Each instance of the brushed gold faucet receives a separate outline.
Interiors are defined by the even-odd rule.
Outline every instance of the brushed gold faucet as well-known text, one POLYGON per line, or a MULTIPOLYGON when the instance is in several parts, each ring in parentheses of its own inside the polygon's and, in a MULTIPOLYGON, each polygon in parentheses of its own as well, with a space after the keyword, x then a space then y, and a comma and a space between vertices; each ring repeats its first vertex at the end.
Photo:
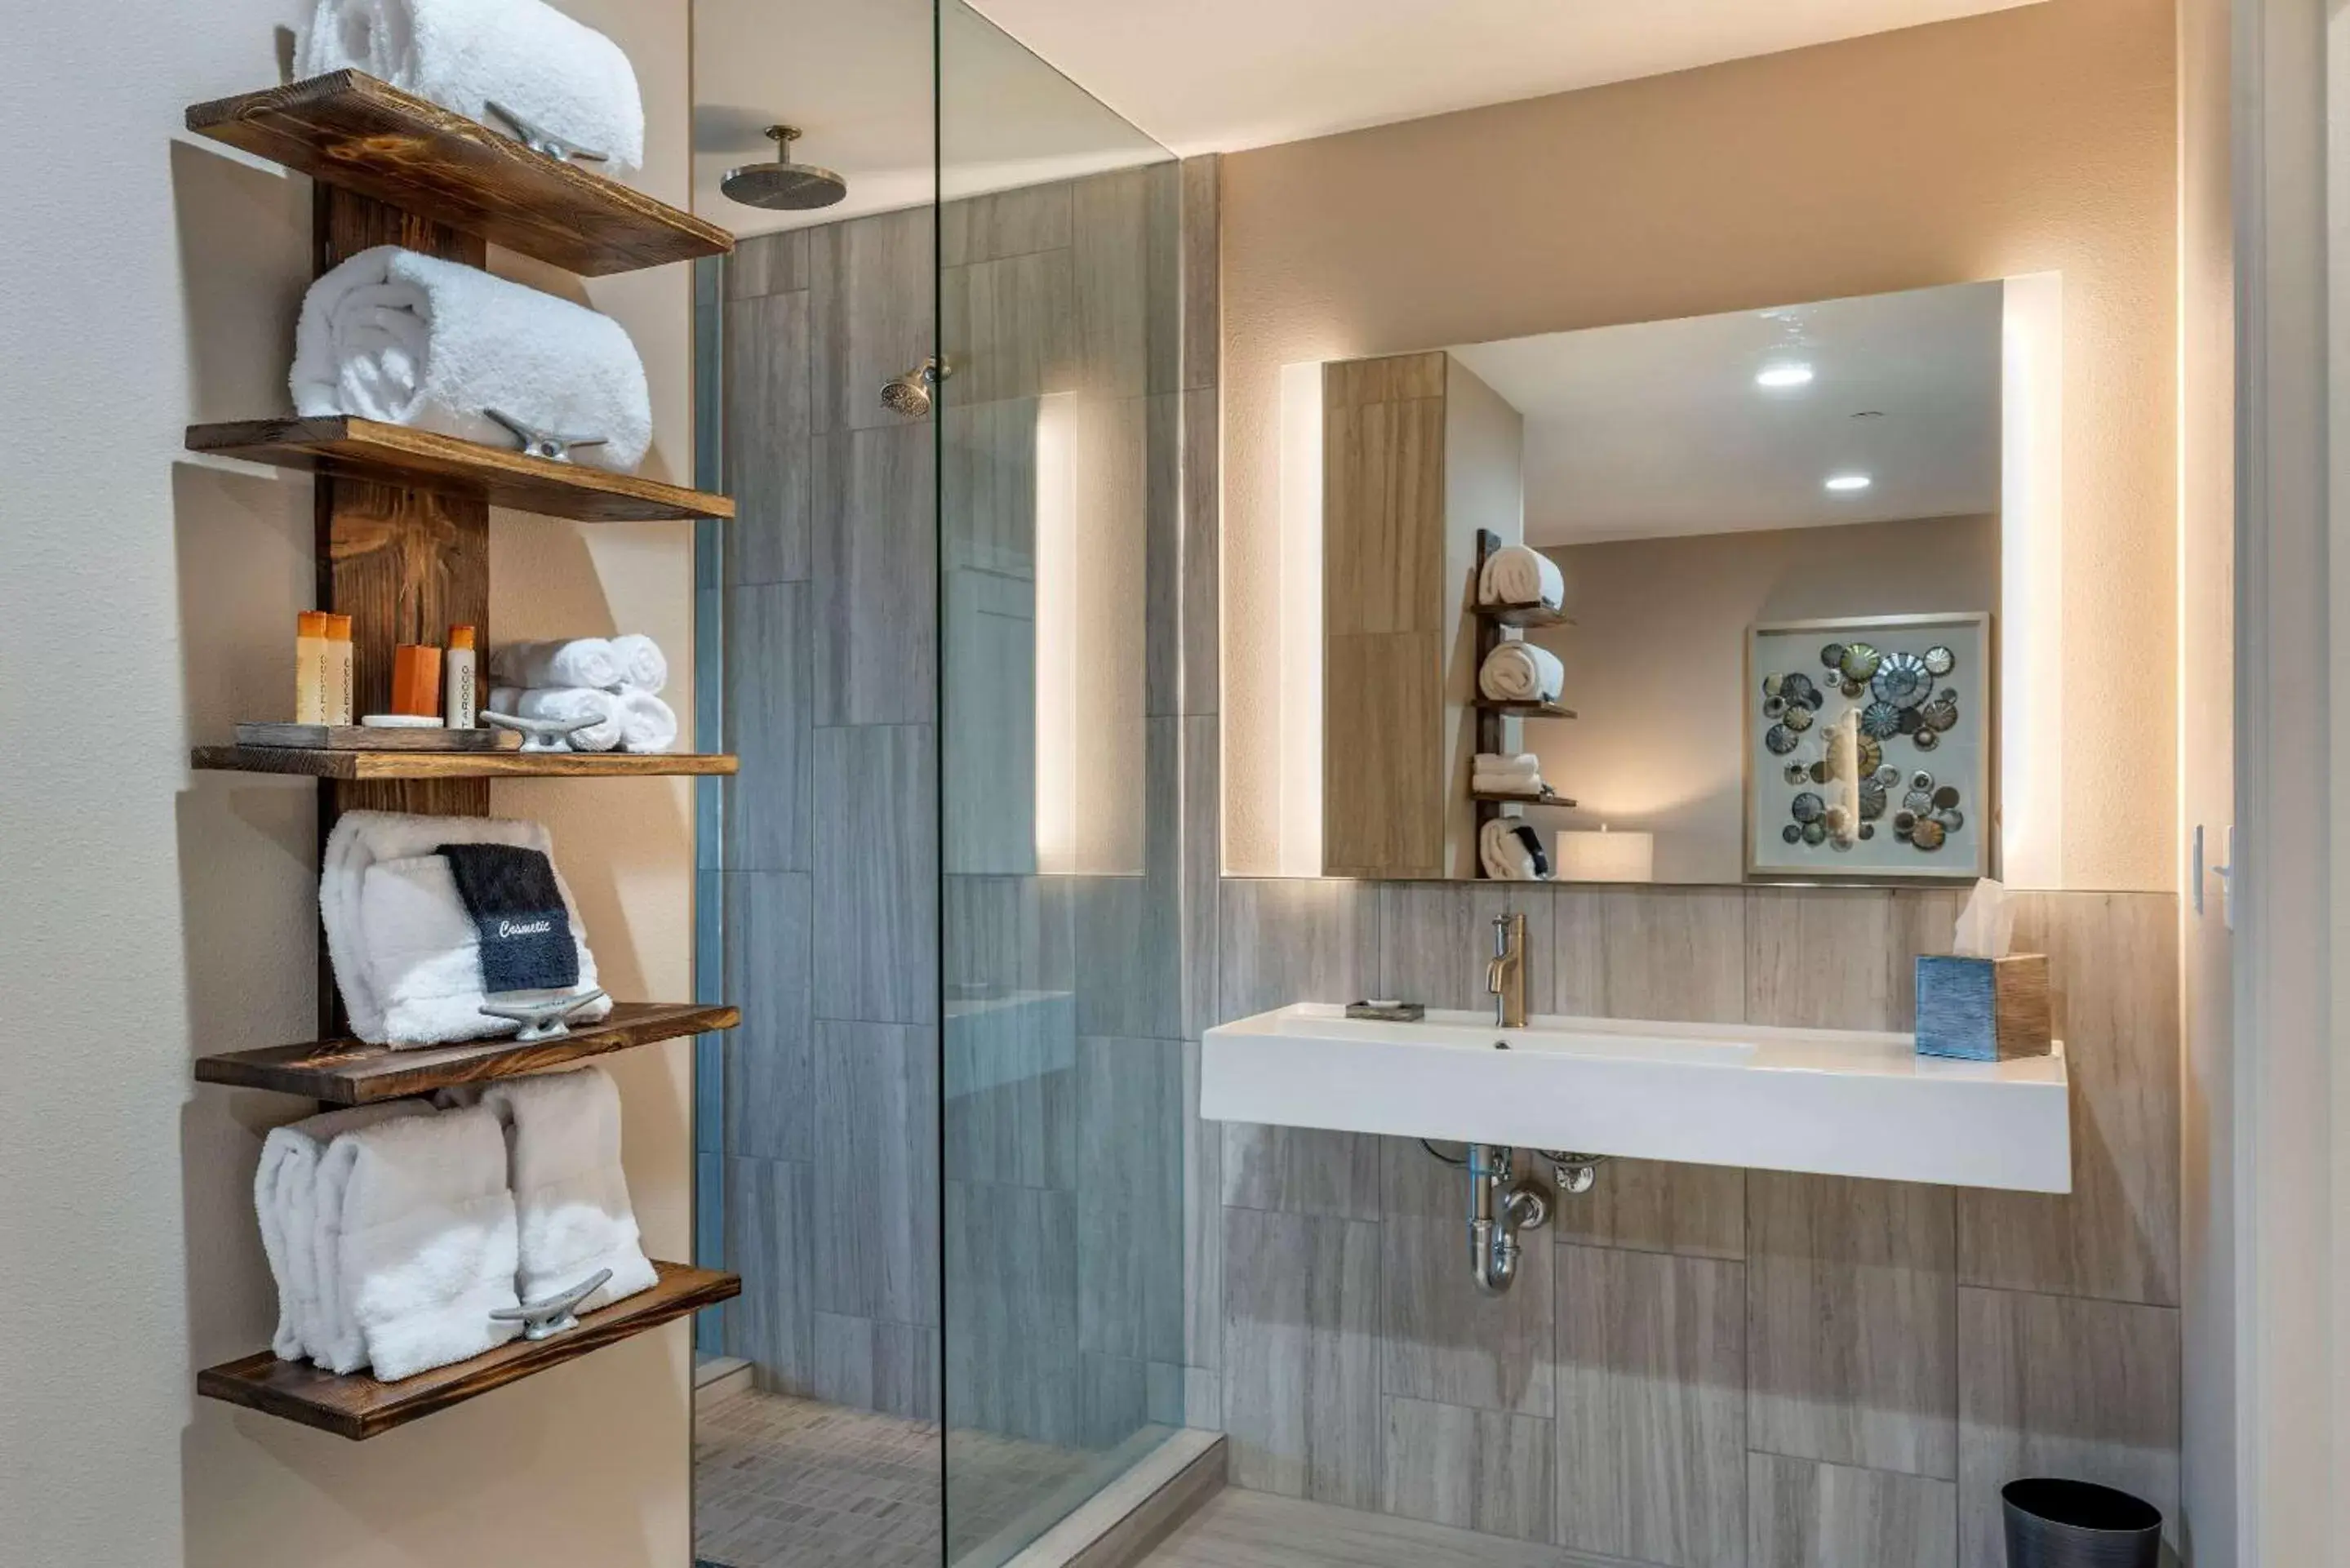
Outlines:
POLYGON ((1494 1001, 1494 1023, 1498 1028, 1523 1027, 1526 1023, 1525 917, 1522 912, 1493 917, 1492 923, 1493 933, 1493 953, 1487 965, 1487 988, 1494 1001))

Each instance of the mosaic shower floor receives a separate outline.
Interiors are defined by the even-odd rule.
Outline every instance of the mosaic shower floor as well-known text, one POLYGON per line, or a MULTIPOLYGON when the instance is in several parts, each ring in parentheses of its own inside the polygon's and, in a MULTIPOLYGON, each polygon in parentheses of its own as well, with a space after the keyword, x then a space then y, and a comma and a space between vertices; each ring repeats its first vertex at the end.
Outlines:
MULTIPOLYGON (((931 1423, 745 1390, 715 1401, 697 1413, 695 1438, 695 1537, 697 1560, 710 1568, 938 1568, 942 1561, 942 1467, 939 1428, 931 1423)), ((952 1433, 952 1558, 960 1562, 1101 1461, 1097 1454, 976 1432, 952 1433)))

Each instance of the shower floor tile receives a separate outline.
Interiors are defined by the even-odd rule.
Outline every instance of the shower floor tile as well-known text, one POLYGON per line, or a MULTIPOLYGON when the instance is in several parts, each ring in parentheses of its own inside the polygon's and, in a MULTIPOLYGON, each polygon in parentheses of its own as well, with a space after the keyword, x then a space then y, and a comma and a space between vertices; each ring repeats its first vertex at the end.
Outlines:
MULTIPOLYGON (((718 1400, 697 1413, 695 1449, 695 1547, 697 1558, 715 1568, 938 1568, 941 1561, 942 1470, 940 1429, 931 1423, 747 1390, 718 1400)), ((952 1434, 953 1556, 988 1541, 1049 1494, 1081 1475, 1100 1458, 1090 1452, 960 1429, 952 1434)))

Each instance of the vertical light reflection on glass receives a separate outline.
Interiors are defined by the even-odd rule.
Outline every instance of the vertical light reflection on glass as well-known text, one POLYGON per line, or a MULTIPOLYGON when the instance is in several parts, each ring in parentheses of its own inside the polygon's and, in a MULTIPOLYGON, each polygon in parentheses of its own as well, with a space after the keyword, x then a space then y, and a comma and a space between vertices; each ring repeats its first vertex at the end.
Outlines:
POLYGON ((1035 429, 1035 847, 1038 871, 1047 875, 1072 875, 1079 870, 1076 813, 1076 661, 1077 596, 1076 485, 1073 398, 1062 394, 1039 400, 1035 429))

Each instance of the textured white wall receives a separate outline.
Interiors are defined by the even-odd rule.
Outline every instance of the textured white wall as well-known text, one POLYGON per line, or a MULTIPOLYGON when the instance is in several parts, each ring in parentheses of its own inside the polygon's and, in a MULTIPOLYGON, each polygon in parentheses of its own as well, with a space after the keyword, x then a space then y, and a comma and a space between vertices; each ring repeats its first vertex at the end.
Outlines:
MULTIPOLYGON (((0 15, 0 123, 16 151, 0 173, 0 1055, 11 1075, 0 1105, 0 1559, 11 1563, 683 1563, 688 1551, 687 1330, 677 1326, 361 1446, 193 1398, 193 1369, 261 1345, 275 1309, 249 1208, 260 1132, 302 1108, 286 1100, 194 1086, 191 1056, 315 1033, 315 825, 311 785, 188 772, 185 747, 285 704, 287 628, 311 591, 307 482, 183 459, 183 423, 281 411, 293 313, 307 276, 308 182, 239 160, 180 130, 184 106, 276 79, 274 29, 307 9, 296 0, 134 1, 99 10, 8 0, 0 15)), ((691 818, 679 784, 502 786, 496 808, 550 819, 604 967, 621 995, 689 995, 691 818)), ((691 535, 682 528, 607 529, 505 516, 493 526, 502 633, 624 622, 690 649, 691 535)), ((630 1174, 655 1250, 679 1256, 688 1233, 686 1048, 678 1044, 626 1064, 630 1174)), ((687 3, 573 0, 573 12, 614 32, 637 60, 651 116, 650 187, 677 201, 687 186, 687 3)), ((691 473, 689 278, 675 268, 594 286, 646 351, 657 398, 656 474, 691 473)))

